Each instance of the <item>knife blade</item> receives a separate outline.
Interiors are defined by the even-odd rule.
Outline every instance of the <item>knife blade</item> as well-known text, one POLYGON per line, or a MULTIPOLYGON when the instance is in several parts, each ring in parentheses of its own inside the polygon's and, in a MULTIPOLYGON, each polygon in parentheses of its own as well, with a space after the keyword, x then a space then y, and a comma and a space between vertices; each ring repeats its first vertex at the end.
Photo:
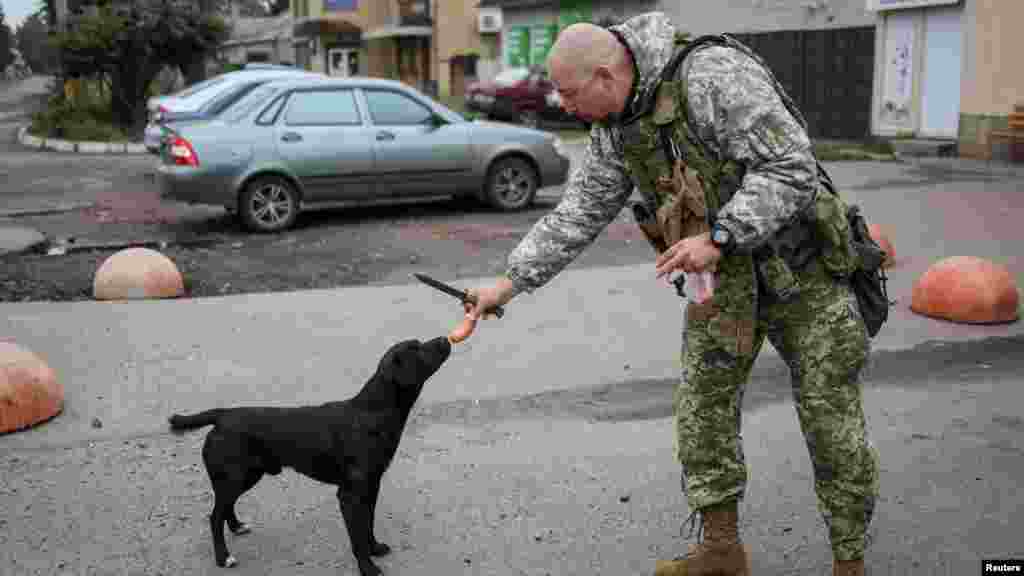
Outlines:
MULTIPOLYGON (((447 284, 434 279, 424 274, 416 273, 411 274, 419 281, 459 300, 464 303, 471 303, 475 304, 475 299, 471 297, 467 291, 457 289, 447 284)), ((504 312, 503 308, 499 306, 486 312, 493 313, 499 318, 503 317, 504 312)))

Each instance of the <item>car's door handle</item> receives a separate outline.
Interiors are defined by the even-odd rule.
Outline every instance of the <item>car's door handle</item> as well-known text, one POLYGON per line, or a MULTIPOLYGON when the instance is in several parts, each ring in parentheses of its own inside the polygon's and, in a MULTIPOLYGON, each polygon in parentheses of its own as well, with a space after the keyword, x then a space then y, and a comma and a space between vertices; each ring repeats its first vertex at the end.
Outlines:
POLYGON ((395 139, 395 134, 387 131, 377 132, 376 139, 378 141, 389 141, 395 139))
POLYGON ((291 132, 287 132, 281 137, 282 141, 288 142, 292 142, 301 141, 302 139, 301 135, 297 133, 291 132))

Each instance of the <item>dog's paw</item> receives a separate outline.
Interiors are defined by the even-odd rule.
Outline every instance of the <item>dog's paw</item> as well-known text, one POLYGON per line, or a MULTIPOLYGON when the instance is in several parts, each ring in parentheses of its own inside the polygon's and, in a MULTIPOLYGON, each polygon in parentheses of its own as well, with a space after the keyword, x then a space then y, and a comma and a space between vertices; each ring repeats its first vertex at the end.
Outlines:
POLYGON ((371 555, 377 557, 386 555, 391 552, 391 548, 386 544, 378 542, 371 543, 371 549, 370 551, 371 555))
POLYGON ((248 525, 244 523, 240 523, 239 525, 234 528, 231 528, 232 533, 236 535, 245 535, 251 533, 251 529, 248 525))
POLYGON ((231 568, 237 566, 238 562, 236 558, 232 555, 228 555, 223 562, 218 562, 218 566, 226 568, 231 568))

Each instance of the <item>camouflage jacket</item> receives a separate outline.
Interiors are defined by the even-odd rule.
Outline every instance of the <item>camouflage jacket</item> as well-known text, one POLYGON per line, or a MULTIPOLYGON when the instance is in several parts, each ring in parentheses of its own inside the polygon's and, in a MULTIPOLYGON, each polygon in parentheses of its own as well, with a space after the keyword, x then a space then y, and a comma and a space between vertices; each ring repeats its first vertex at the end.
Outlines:
MULTIPOLYGON (((776 90, 773 80, 762 64, 737 49, 713 45, 696 49, 687 59, 685 80, 689 114, 704 145, 720 158, 740 164, 745 168, 739 188, 717 213, 717 220, 732 233, 737 252, 752 252, 765 243, 813 199, 818 182, 815 160, 804 124, 788 112, 776 90)), ((622 210, 635 187, 623 153, 623 130, 617 116, 593 125, 581 165, 571 175, 560 204, 536 223, 509 256, 506 276, 512 281, 516 293, 530 292, 544 285, 574 260, 622 210)), ((635 62, 635 83, 624 117, 657 87, 658 76, 675 51, 675 28, 664 14, 653 12, 635 17, 611 29, 625 42, 635 62)))

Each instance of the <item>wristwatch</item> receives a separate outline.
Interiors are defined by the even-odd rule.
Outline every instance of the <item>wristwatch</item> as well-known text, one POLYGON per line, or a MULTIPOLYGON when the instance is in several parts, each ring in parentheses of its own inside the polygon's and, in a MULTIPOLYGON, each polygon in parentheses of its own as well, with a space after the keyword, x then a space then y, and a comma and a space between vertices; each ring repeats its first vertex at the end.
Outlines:
POLYGON ((719 223, 716 223, 711 230, 711 241, 723 254, 727 254, 733 249, 733 237, 730 231, 719 223))

